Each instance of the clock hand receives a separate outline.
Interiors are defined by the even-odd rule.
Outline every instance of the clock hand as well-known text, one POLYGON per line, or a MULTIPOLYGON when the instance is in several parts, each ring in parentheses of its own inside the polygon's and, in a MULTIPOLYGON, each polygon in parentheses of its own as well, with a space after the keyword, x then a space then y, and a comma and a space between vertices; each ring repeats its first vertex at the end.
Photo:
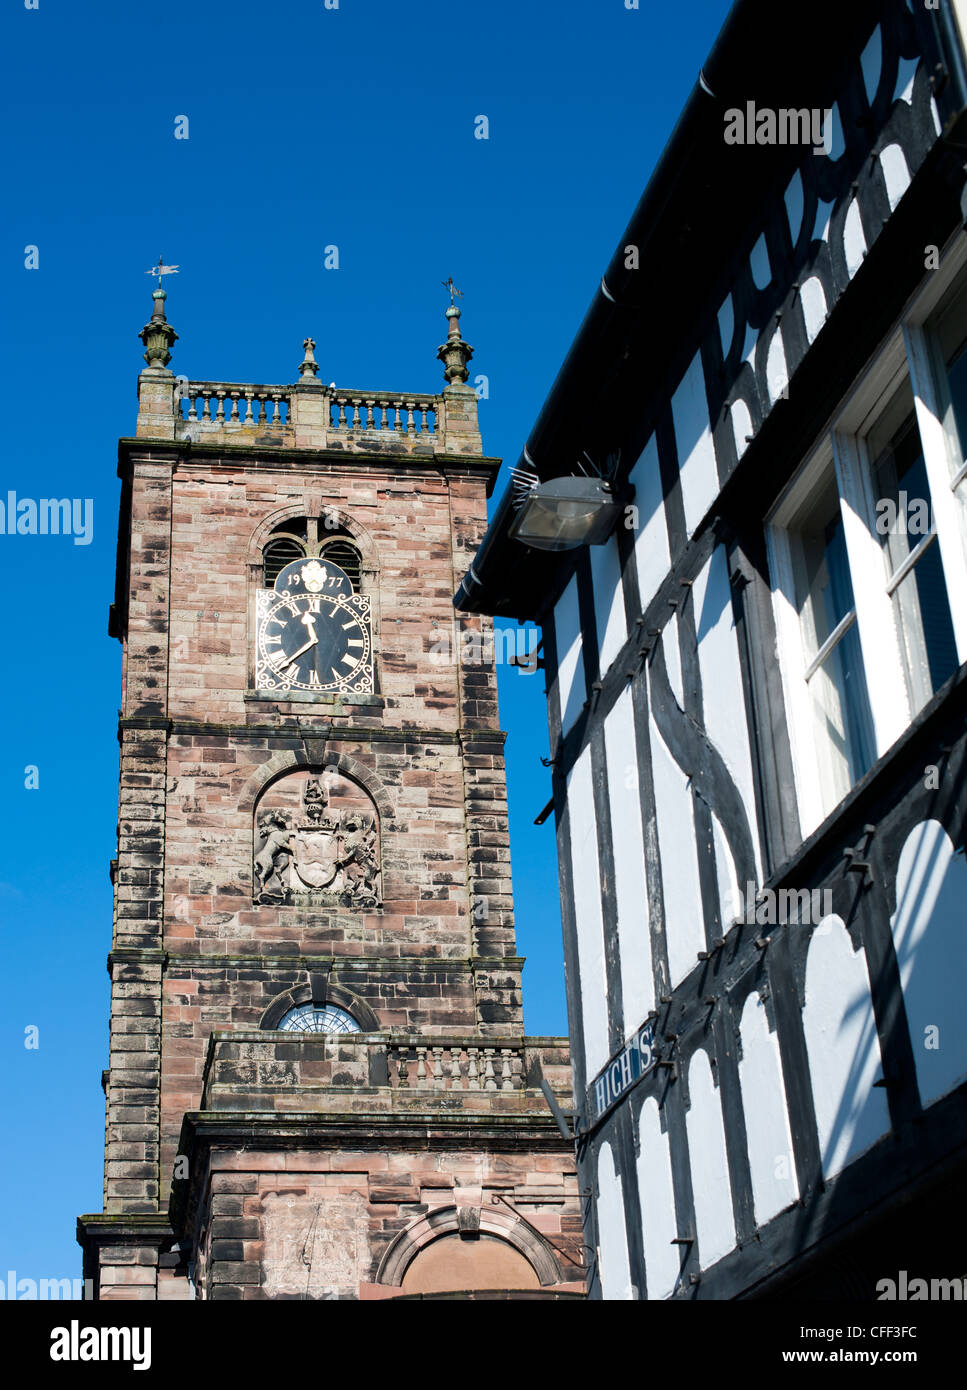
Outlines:
POLYGON ((318 635, 313 631, 313 634, 309 641, 306 643, 294 653, 286 659, 279 669, 284 670, 289 666, 303 654, 313 646, 318 644, 318 635))

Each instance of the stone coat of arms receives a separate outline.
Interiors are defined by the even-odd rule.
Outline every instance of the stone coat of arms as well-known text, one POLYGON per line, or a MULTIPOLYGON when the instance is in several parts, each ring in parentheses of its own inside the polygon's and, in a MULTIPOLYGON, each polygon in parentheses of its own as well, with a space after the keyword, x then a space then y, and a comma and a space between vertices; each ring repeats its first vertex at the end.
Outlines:
POLYGON ((331 806, 329 788, 316 776, 305 781, 300 811, 294 814, 283 809, 264 810, 257 816, 254 863, 254 895, 257 902, 267 904, 299 904, 309 906, 377 906, 380 900, 379 837, 376 812, 352 806, 341 808, 331 806))

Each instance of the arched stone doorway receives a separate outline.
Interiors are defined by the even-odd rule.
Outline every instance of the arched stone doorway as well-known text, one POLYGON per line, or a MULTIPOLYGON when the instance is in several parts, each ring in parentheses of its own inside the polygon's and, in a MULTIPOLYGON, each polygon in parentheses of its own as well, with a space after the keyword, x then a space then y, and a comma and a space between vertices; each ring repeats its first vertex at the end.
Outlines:
POLYGON ((437 1293, 459 1290, 506 1289, 520 1290, 540 1288, 540 1281, 533 1267, 523 1254, 506 1241, 493 1235, 482 1234, 472 1239, 465 1239, 455 1231, 441 1236, 418 1251, 407 1267, 401 1285, 402 1295, 437 1293))
POLYGON ((397 1287, 401 1297, 484 1290, 544 1290, 562 1282, 561 1268, 551 1247, 534 1228, 514 1214, 491 1206, 467 1208, 448 1206, 428 1213, 398 1235, 384 1255, 377 1282, 397 1287))

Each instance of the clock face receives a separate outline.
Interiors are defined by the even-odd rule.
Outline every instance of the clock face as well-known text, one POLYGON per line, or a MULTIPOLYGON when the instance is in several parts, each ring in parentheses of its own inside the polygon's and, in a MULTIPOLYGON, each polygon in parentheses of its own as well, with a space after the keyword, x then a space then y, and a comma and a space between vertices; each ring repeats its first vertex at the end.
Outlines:
POLYGON ((337 567, 314 560, 294 562, 280 573, 275 590, 258 592, 256 687, 264 690, 340 693, 372 691, 372 654, 368 597, 353 593, 349 579, 337 567))

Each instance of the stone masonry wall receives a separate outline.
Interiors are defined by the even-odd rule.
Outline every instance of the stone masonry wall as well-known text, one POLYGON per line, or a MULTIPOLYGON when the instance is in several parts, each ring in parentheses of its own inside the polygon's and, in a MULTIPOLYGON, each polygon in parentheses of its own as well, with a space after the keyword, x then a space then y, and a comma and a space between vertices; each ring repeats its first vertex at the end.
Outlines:
POLYGON ((502 738, 497 729, 496 680, 493 666, 463 667, 454 659, 462 629, 488 632, 487 620, 453 617, 452 592, 486 525, 486 473, 459 466, 400 469, 396 460, 335 466, 318 455, 277 458, 195 457, 145 443, 132 453, 130 566, 124 689, 111 1070, 108 1089, 107 1206, 122 1211, 150 1209, 167 1195, 182 1113, 199 1104, 205 1050, 212 1028, 253 1027, 273 997, 305 979, 306 965, 321 957, 340 963, 339 980, 373 1009, 382 1027, 412 1030, 522 1031, 520 965, 515 955, 502 738), (329 508, 354 533, 373 600, 378 699, 364 704, 265 699, 253 690, 254 592, 261 585, 260 550, 277 520, 296 515, 324 515, 329 508), (382 796, 383 903, 378 910, 331 912, 253 904, 252 831, 258 793, 286 767, 322 767, 337 757, 352 775, 370 778, 382 796))
POLYGON ((282 1153, 214 1151, 211 1157, 209 1211, 195 1280, 203 1296, 216 1301, 319 1298, 368 1299, 399 1295, 399 1284, 379 1284, 380 1271, 388 1252, 404 1231, 415 1231, 411 1248, 401 1250, 398 1263, 404 1266, 424 1239, 464 1225, 470 1240, 476 1230, 490 1231, 521 1249, 532 1261, 540 1248, 545 1276, 552 1260, 556 1277, 547 1287, 582 1287, 582 1232, 577 1185, 569 1155, 546 1153, 499 1153, 414 1149, 379 1154, 368 1149, 337 1151, 297 1150, 282 1153))

